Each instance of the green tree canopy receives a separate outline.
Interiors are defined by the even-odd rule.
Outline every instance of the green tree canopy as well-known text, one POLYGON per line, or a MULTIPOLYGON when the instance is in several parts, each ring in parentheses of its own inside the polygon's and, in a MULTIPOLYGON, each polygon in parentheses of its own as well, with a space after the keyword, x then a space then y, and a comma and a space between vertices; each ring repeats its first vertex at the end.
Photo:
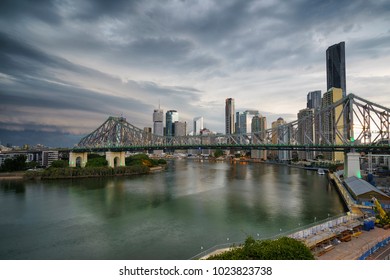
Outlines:
POLYGON ((283 237, 275 240, 255 240, 251 237, 248 237, 242 247, 238 247, 222 253, 209 257, 208 260, 312 260, 315 258, 308 247, 307 247, 301 242, 295 239, 287 237, 283 237))
POLYGON ((26 170, 27 166, 26 161, 27 157, 24 155, 17 155, 16 157, 12 158, 7 158, 3 163, 0 170, 4 172, 19 171, 26 170))
POLYGON ((219 157, 220 157, 224 155, 224 151, 223 153, 222 149, 218 148, 214 153, 214 157, 218 158, 219 157))
POLYGON ((103 156, 97 155, 99 156, 88 157, 88 161, 86 165, 86 167, 103 167, 108 165, 108 162, 104 156, 103 156))
POLYGON ((51 167, 56 168, 61 168, 68 167, 69 165, 68 161, 64 160, 55 160, 57 161, 53 161, 51 165, 51 167))

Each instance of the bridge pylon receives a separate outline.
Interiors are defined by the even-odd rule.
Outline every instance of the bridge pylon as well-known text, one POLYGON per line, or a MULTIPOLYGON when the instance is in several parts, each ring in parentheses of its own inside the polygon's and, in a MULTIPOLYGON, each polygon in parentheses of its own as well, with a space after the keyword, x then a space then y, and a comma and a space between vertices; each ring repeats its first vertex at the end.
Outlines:
POLYGON ((105 153, 106 157, 107 162, 108 160, 108 166, 113 167, 125 166, 125 153, 124 151, 120 152, 115 152, 109 151, 105 153))
POLYGON ((85 167, 87 163, 88 159, 88 153, 86 152, 73 152, 73 151, 69 153, 69 167, 85 167))
POLYGON ((355 177, 361 178, 360 159, 360 154, 355 152, 350 152, 345 154, 344 167, 344 177, 347 178, 353 176, 357 176, 355 177))

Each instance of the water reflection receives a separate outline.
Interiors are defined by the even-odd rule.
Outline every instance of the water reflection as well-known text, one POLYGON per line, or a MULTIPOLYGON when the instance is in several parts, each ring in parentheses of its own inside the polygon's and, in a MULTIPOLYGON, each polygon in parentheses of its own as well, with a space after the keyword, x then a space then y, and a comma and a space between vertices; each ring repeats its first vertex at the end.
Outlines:
POLYGON ((5 259, 31 258, 36 259, 187 259, 199 252, 200 247, 208 248, 220 243, 242 241, 249 234, 256 236, 268 237, 308 223, 312 223, 315 216, 317 220, 339 214, 343 209, 342 203, 334 189, 330 187, 324 176, 319 176, 314 172, 274 165, 258 164, 203 163, 181 160, 169 162, 168 171, 142 176, 33 182, 0 182, 2 191, 0 195, 0 258, 5 259), (14 199, 22 193, 25 200, 14 199), (19 233, 28 232, 26 236, 19 233))
POLYGON ((25 185, 25 181, 23 180, 0 180, 0 188, 3 192, 7 193, 10 192, 18 194, 24 194, 26 191, 25 185))

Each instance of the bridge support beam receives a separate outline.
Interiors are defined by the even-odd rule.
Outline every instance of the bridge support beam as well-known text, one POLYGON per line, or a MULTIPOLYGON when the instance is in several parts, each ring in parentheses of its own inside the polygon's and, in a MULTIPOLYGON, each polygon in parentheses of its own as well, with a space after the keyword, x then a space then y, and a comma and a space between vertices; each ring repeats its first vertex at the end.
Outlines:
POLYGON ((69 167, 77 167, 77 166, 81 167, 85 167, 88 160, 88 153, 86 152, 70 152, 69 155, 69 167))
POLYGON ((361 178, 360 161, 360 154, 358 153, 351 152, 346 154, 344 162, 344 177, 347 178, 353 176, 357 176, 355 177, 361 178))
POLYGON ((111 151, 105 153, 106 157, 106 159, 108 162, 108 166, 112 167, 125 166, 125 152, 111 152, 111 151))

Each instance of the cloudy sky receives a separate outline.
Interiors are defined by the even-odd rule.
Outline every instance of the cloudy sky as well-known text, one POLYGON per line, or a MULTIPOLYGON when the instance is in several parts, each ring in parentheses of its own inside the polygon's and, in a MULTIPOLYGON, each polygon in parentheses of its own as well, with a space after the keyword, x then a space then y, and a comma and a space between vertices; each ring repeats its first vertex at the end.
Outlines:
POLYGON ((203 116, 205 127, 218 132, 224 132, 224 107, 226 97, 235 98, 236 110, 256 109, 266 116, 269 123, 281 116, 288 121, 294 120, 298 111, 306 106, 306 94, 313 90, 326 90, 325 53, 328 46, 345 40, 346 47, 347 91, 390 108, 390 1, 375 0, 333 1, 284 0, 252 1, 230 0, 206 1, 152 1, 120 0, 115 1, 69 0, 53 1, 1 0, 0 5, 0 140, 2 144, 11 143, 15 145, 40 143, 53 146, 72 146, 83 136, 95 129, 111 115, 123 115, 130 123, 141 128, 152 127, 152 112, 160 103, 164 113, 171 109, 177 110, 181 121, 187 121, 191 130, 193 117, 203 116))

